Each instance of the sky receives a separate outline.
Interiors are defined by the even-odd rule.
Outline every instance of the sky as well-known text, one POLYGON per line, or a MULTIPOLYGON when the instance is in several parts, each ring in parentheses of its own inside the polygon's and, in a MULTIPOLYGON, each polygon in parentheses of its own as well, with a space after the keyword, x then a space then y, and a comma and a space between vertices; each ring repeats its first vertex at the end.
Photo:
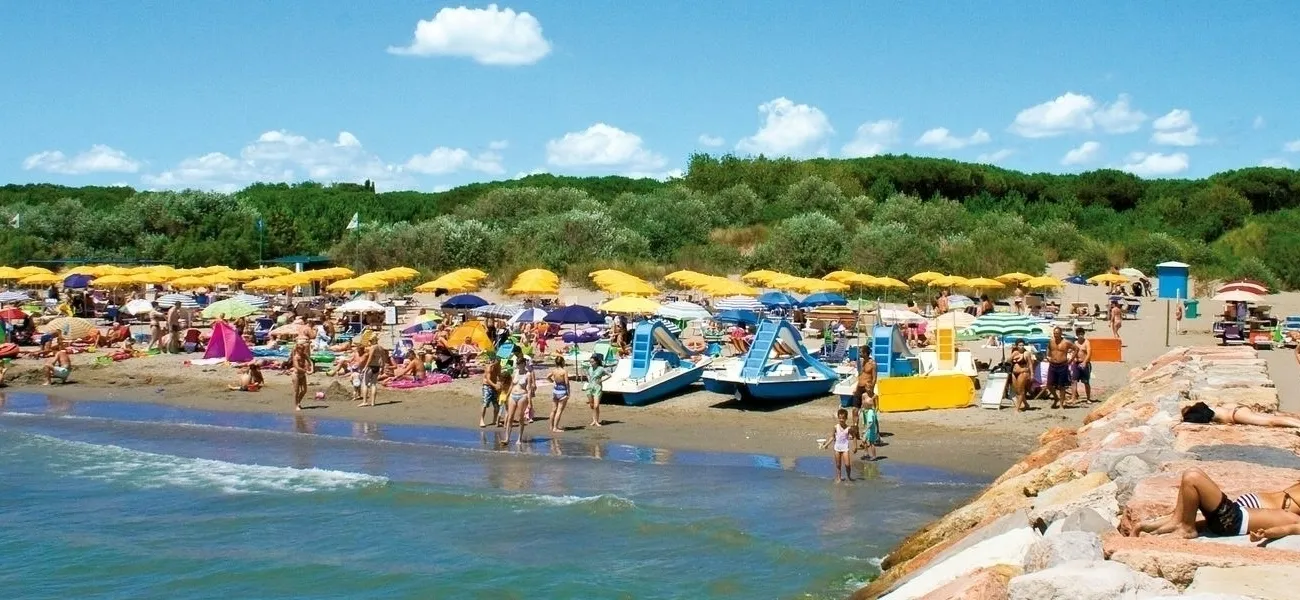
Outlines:
POLYGON ((758 0, 623 2, 580 0, 461 5, 422 1, 194 2, 93 2, 48 0, 6 3, 0 30, 0 183, 125 184, 141 189, 237 189, 255 181, 376 181, 379 189, 441 190, 470 182, 514 178, 537 172, 667 178, 679 175, 693 153, 806 157, 852 157, 902 153, 988 163, 1022 171, 1070 173, 1100 168, 1119 168, 1144 177, 1201 177, 1228 169, 1256 166, 1300 167, 1300 35, 1300 2, 1120 2, 984 2, 828 0, 812 4, 758 0))

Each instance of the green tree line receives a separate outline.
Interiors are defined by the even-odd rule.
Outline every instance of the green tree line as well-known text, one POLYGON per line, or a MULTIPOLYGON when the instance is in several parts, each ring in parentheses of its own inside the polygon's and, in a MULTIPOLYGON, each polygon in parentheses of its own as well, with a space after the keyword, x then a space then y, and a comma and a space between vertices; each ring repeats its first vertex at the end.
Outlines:
POLYGON ((584 281, 586 271, 611 265, 652 277, 680 267, 719 273, 769 267, 811 277, 842 268, 902 278, 923 269, 988 276, 1014 270, 1039 273, 1048 261, 1073 260, 1084 275, 1128 265, 1150 272, 1159 261, 1188 261, 1200 277, 1251 277, 1281 288, 1300 288, 1300 263, 1290 259, 1300 248, 1300 171, 1261 167, 1222 172, 1203 179, 1146 180, 1112 169, 1073 174, 1026 173, 950 160, 904 156, 804 160, 695 155, 682 178, 664 182, 647 179, 535 175, 514 180, 472 184, 437 193, 406 191, 376 193, 372 186, 348 183, 255 184, 232 194, 195 191, 151 192, 122 187, 66 187, 48 184, 0 186, 0 215, 19 226, 0 228, 0 264, 56 259, 153 260, 184 266, 219 264, 241 267, 281 255, 326 253, 338 263, 365 270, 403 264, 433 273, 463 266, 483 267, 506 279, 519 269, 542 266, 584 281), (361 228, 352 232, 345 228, 354 213, 360 214, 361 228))

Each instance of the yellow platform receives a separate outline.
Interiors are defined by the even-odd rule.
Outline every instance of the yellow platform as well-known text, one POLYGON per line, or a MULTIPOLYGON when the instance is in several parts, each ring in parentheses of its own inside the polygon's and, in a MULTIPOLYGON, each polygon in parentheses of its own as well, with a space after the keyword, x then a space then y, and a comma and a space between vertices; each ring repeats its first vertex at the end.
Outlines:
POLYGON ((958 374, 934 374, 925 376, 881 378, 877 384, 879 410, 884 413, 936 409, 960 408, 968 406, 972 403, 974 395, 974 386, 969 376, 958 374))

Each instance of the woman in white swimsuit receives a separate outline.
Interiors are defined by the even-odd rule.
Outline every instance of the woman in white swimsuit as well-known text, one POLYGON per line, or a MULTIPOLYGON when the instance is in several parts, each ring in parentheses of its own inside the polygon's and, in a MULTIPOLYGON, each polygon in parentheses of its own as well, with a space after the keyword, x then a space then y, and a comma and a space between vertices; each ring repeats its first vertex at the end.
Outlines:
POLYGON ((519 427, 518 443, 522 444, 524 428, 526 421, 525 417, 529 401, 535 392, 536 382, 535 376, 528 367, 527 361, 517 357, 515 361, 514 376, 509 388, 509 397, 505 420, 506 432, 501 445, 509 445, 511 432, 517 420, 519 427))

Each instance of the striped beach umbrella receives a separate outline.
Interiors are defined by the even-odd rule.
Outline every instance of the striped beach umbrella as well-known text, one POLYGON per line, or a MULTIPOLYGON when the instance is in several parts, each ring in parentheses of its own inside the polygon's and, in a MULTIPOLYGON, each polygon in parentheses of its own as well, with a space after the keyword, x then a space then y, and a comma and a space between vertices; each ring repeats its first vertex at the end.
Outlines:
POLYGON ((194 297, 188 294, 180 293, 170 293, 157 298, 156 302, 159 307, 165 310, 170 308, 179 302, 183 308, 192 309, 200 307, 194 297))
POLYGON ((717 311, 732 310, 761 312, 764 308, 763 304, 754 298, 736 295, 724 298, 712 303, 712 307, 717 311))
POLYGON ((506 319, 510 318, 524 310, 524 306, 517 304, 509 304, 505 305, 499 304, 490 304, 470 310, 471 314, 476 316, 501 319, 506 319))
POLYGON ((1039 330, 1039 324, 1030 317, 1013 313, 989 313, 979 317, 967 327, 963 334, 981 337, 991 336, 1000 337, 1008 335, 1029 335, 1039 330))
POLYGON ((0 292, 0 303, 15 303, 27 301, 31 299, 27 293, 20 291, 7 291, 3 292, 0 292))
POLYGON ((268 300, 261 296, 241 293, 234 296, 231 299, 239 301, 256 308, 261 308, 267 306, 268 300))

